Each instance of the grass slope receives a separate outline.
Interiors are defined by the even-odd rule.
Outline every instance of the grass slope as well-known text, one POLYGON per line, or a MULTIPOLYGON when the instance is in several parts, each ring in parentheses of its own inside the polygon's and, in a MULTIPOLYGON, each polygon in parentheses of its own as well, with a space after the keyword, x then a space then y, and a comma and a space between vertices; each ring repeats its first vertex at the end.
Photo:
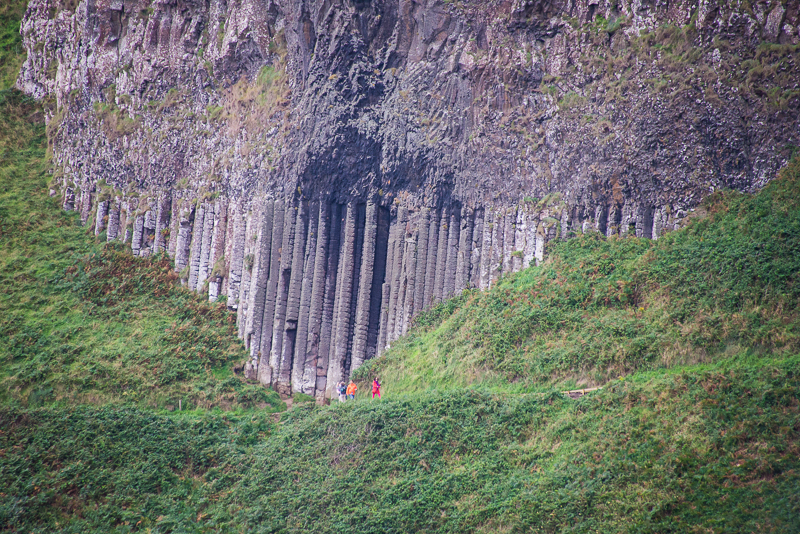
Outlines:
POLYGON ((731 192, 712 196, 699 211, 700 215, 680 231, 670 232, 656 241, 632 238, 606 238, 594 232, 555 243, 545 265, 507 277, 488 292, 470 291, 417 317, 417 328, 385 354, 360 371, 359 376, 381 374, 390 390, 406 392, 480 385, 510 392, 597 385, 632 372, 714 361, 747 351, 774 354, 797 354, 800 350, 800 166, 800 159, 795 158, 765 190, 754 196, 731 192))

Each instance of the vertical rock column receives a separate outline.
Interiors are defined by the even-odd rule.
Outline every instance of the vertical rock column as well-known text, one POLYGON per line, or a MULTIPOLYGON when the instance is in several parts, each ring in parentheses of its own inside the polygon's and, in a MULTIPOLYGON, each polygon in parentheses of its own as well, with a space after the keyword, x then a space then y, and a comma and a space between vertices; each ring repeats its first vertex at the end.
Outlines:
POLYGON ((291 383, 294 353, 295 349, 302 291, 303 271, 305 260, 305 246, 308 217, 308 203, 300 199, 296 213, 289 288, 287 296, 286 316, 284 324, 280 369, 277 384, 277 388, 280 393, 286 395, 291 394, 291 383))
MULTIPOLYGON (((308 217, 308 225, 301 284, 301 290, 295 347, 291 378, 292 392, 303 392, 308 390, 308 385, 304 380, 307 355, 308 330, 310 315, 311 298, 313 291, 318 233, 319 207, 315 202, 311 207, 308 217)), ((312 381, 311 387, 315 386, 312 381)))
POLYGON ((225 241, 227 233, 227 202, 223 200, 218 202, 216 206, 215 213, 213 233, 209 262, 208 297, 211 302, 216 301, 220 292, 223 279, 225 241), (217 269, 218 262, 220 268, 217 269))
POLYGON ((139 257, 142 246, 142 241, 144 230, 144 215, 139 215, 135 217, 133 227, 133 232, 131 240, 131 244, 132 254, 139 257))
POLYGON ((107 235, 107 241, 111 241, 116 240, 119 234, 120 222, 120 208, 118 202, 114 201, 110 207, 109 211, 109 215, 107 235))
POLYGON ((437 210, 432 210, 430 216, 428 237, 427 240, 428 245, 427 249, 425 271, 424 294, 424 300, 422 309, 426 309, 433 303, 435 286, 436 272, 439 230, 441 215, 437 210))
POLYGON ((364 228, 364 235, 358 284, 358 293, 355 312, 355 318, 351 364, 350 369, 353 370, 362 365, 366 358, 370 313, 371 295, 375 257, 377 229, 377 207, 374 201, 370 200, 366 206, 366 218, 364 228))
POLYGON ((515 240, 516 208, 505 209, 503 220, 504 224, 502 231, 503 246, 502 273, 503 275, 513 272, 512 254, 515 249, 515 240))
POLYGON ((447 263, 447 248, 449 237, 449 218, 447 212, 443 209, 441 213, 440 223, 438 235, 438 243, 436 257, 436 264, 434 285, 433 300, 436 303, 442 302, 444 291, 445 274, 447 263))
POLYGON ((459 211, 451 208, 449 217, 447 253, 443 285, 443 299, 448 299, 453 296, 456 278, 458 248, 460 237, 460 232, 459 211))
POLYGON ((473 288, 480 288, 481 266, 481 254, 483 238, 483 227, 484 223, 483 214, 483 210, 475 210, 474 215, 474 223, 473 227, 470 257, 470 271, 469 286, 473 288))
POLYGON ((251 279, 253 274, 254 248, 257 236, 255 235, 258 224, 258 219, 254 216, 252 211, 248 209, 243 215, 244 220, 243 249, 244 254, 239 293, 239 305, 237 309, 237 324, 239 337, 243 338, 246 325, 246 321, 249 310, 248 306, 250 299, 251 279))
MULTIPOLYGON (((233 230, 232 235, 230 265, 228 273, 229 279, 227 305, 229 309, 238 309, 244 257, 244 246, 246 227, 238 206, 235 206, 233 216, 233 230)), ((176 270, 180 267, 178 261, 181 240, 180 234, 176 248, 176 270)), ((183 232, 183 222, 181 222, 181 228, 179 232, 183 232)))
POLYGON ((456 296, 460 295, 469 285, 471 261, 473 220, 472 214, 472 210, 466 207, 462 207, 461 213, 459 237, 454 292, 456 296))
MULTIPOLYGON (((182 209, 180 215, 178 222, 179 227, 177 234, 175 256, 175 271, 180 272, 188 265, 189 261, 190 246, 192 237, 192 230, 194 223, 194 209, 182 209)), ((238 299, 238 292, 236 296, 238 299)))
POLYGON ((291 280, 292 255, 294 244, 294 229, 297 218, 297 209, 287 203, 284 218, 284 228, 281 251, 280 266, 278 271, 277 288, 275 303, 275 311, 272 334, 272 344, 270 349, 269 366, 272 371, 272 377, 271 384, 275 385, 278 381, 283 346, 285 322, 289 295, 289 288, 291 280))
POLYGON ((159 201, 156 216, 153 249, 153 254, 160 252, 166 248, 167 244, 165 236, 165 230, 169 228, 169 224, 171 212, 171 193, 168 191, 163 193, 159 201))
POLYGON ((245 341, 251 356, 250 367, 245 369, 245 373, 248 379, 256 379, 260 355, 260 347, 262 326, 266 296, 267 283, 270 272, 270 255, 272 239, 272 229, 275 204, 274 200, 269 200, 264 204, 261 217, 261 221, 256 248, 256 252, 253 269, 255 275, 251 277, 250 302, 248 306, 249 311, 245 329, 245 341))
POLYGON ((196 290, 201 292, 213 266, 210 261, 211 257, 212 245, 216 216, 216 204, 212 204, 207 207, 203 224, 203 232, 201 246, 200 260, 198 265, 197 284, 196 290))
POLYGON ((495 218, 493 210, 486 208, 484 212, 483 228, 481 242, 480 277, 480 283, 479 287, 484 290, 489 288, 491 284, 491 274, 492 252, 493 243, 492 242, 492 231, 495 224, 495 218))
POLYGON ((505 215, 501 212, 494 215, 494 223, 491 229, 491 262, 489 268, 490 287, 494 285, 501 275, 503 266, 503 256, 504 246, 503 235, 505 224, 505 215))
POLYGON ((332 347, 329 359, 327 378, 328 397, 332 396, 336 384, 343 379, 344 369, 350 335, 351 317, 351 297, 353 289, 353 280, 356 238, 356 223, 357 205, 352 202, 348 204, 344 227, 344 237, 342 245, 337 288, 336 292, 338 296, 332 347))
POLYGON ((397 213, 395 210, 395 224, 391 225, 391 212, 389 215, 389 226, 385 282, 382 286, 381 314, 378 341, 378 354, 382 353, 389 341, 388 330, 389 332, 389 318, 391 311, 390 304, 394 264, 394 259, 396 251, 397 237, 397 228, 396 219, 397 213))
POLYGON ((407 331, 413 315, 413 311, 416 285, 417 261, 417 242, 418 236, 411 232, 411 236, 406 238, 406 245, 404 273, 405 283, 401 283, 401 289, 400 294, 404 296, 402 302, 398 300, 398 304, 400 315, 400 327, 398 335, 404 335, 407 331))
POLYGON ((315 395, 317 378, 317 361, 319 354, 319 347, 324 301, 325 301, 326 269, 328 258, 328 243, 330 232, 330 205, 324 201, 319 205, 315 256, 313 266, 312 287, 309 305, 307 336, 302 378, 302 392, 309 395, 315 395))
POLYGON ((205 221, 206 207, 201 203, 196 211, 192 233, 190 264, 190 268, 188 280, 188 287, 192 290, 196 290, 201 259, 204 223, 205 221))
POLYGON ((261 329, 258 347, 259 360, 257 374, 259 382, 265 385, 272 384, 273 369, 270 363, 278 283, 285 223, 286 213, 286 204, 280 200, 275 200, 274 205, 269 254, 264 261, 268 263, 268 276, 265 294, 264 309, 261 324, 254 323, 254 329, 261 329))
POLYGON ((106 218, 108 214, 109 201, 103 201, 98 203, 95 221, 95 226, 94 233, 97 237, 106 227, 106 218))
POLYGON ((430 231, 430 210, 424 207, 421 212, 418 227, 416 245, 416 252, 417 256, 416 261, 415 284, 414 295, 414 304, 412 314, 420 313, 425 307, 425 293, 426 275, 428 247, 428 242, 430 231))
POLYGON ((526 268, 530 267, 535 258, 537 228, 538 222, 538 218, 533 213, 525 213, 525 245, 523 255, 523 264, 522 268, 526 268))
POLYGON ((402 273, 403 259, 405 239, 405 227, 407 223, 407 211, 404 206, 400 206, 397 211, 395 224, 390 230, 390 246, 394 251, 392 255, 392 262, 389 266, 391 272, 390 287, 390 295, 388 303, 388 312, 386 342, 390 343, 396 339, 395 335, 397 319, 398 299, 400 292, 400 285, 402 273))
POLYGON ((325 285, 322 314, 317 352, 317 363, 315 396, 320 397, 325 396, 328 389, 327 382, 329 363, 331 358, 333 329, 338 293, 339 268, 341 252, 342 230, 342 212, 344 208, 338 204, 330 204, 330 225, 328 251, 326 256, 325 285))
POLYGON ((518 209, 516 213, 516 220, 514 230, 514 245, 512 255, 512 272, 518 272, 527 266, 523 266, 523 262, 525 246, 526 214, 522 209, 518 209))

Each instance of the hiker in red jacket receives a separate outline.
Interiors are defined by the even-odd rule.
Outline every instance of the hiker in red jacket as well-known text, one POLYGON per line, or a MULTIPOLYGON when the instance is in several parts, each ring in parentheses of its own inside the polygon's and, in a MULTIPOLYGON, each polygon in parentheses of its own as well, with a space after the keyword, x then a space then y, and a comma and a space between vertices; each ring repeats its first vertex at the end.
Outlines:
POLYGON ((380 391, 381 385, 379 381, 378 377, 376 377, 373 382, 372 387, 372 398, 374 399, 377 393, 378 398, 381 399, 381 395, 380 391))

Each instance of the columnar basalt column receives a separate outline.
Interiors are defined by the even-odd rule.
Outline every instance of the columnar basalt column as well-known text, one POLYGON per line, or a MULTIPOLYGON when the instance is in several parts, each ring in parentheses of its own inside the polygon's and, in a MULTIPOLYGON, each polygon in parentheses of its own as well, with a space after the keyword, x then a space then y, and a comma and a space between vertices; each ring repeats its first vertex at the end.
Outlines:
POLYGON ((196 290, 201 291, 205 282, 207 279, 213 265, 210 264, 210 260, 216 215, 216 205, 212 204, 207 207, 203 225, 203 235, 201 245, 201 250, 199 266, 197 276, 197 283, 196 290))
POLYGON ((268 260, 269 264, 264 306, 263 318, 260 326, 254 323, 254 328, 261 328, 258 350, 260 355, 259 359, 257 376, 260 383, 267 385, 272 384, 273 370, 271 362, 271 353, 277 296, 278 292, 278 281, 280 277, 280 269, 286 218, 286 204, 281 200, 275 200, 274 205, 270 249, 268 260))
POLYGON ((473 218, 472 210, 464 206, 461 211, 458 248, 456 266, 456 272, 454 290, 456 296, 461 294, 469 285, 470 268, 471 262, 473 218))
POLYGON ((75 207, 75 197, 74 188, 68 185, 65 190, 63 205, 63 209, 66 211, 73 211, 75 207))
POLYGON ((171 215, 171 192, 168 190, 160 196, 156 213, 155 229, 153 247, 153 253, 159 253, 167 247, 167 242, 164 234, 164 230, 169 228, 169 224, 171 215))
POLYGON ((565 206, 560 213, 560 235, 561 239, 566 239, 568 234, 570 223, 569 225, 570 220, 569 218, 570 214, 568 209, 565 206))
POLYGON ((284 331, 289 295, 289 290, 291 279, 291 269, 295 235, 294 230, 297 219, 297 208, 287 203, 284 219, 284 231, 282 241, 282 249, 278 274, 277 289, 275 304, 275 315, 273 323, 272 341, 269 364, 272 370, 272 382, 274 386, 278 383, 285 330, 284 331))
POLYGON ((396 339, 396 327, 398 315, 397 312, 399 299, 403 265, 403 257, 405 250, 405 229, 407 222, 407 209, 402 206, 398 208, 395 223, 391 228, 390 233, 390 245, 393 249, 391 269, 390 295, 388 309, 387 333, 386 337, 387 345, 396 339))
POLYGON ((382 286, 381 314, 380 321, 380 327, 377 346, 380 355, 385 349, 389 342, 389 321, 390 313, 394 311, 390 309, 390 304, 392 283, 397 240, 397 226, 396 221, 397 213, 396 208, 392 208, 388 213, 388 239, 385 281, 382 286))
POLYGON ((449 213, 443 208, 441 215, 438 238, 437 252, 436 257, 436 270, 434 284, 433 300, 436 304, 442 301, 444 294, 444 289, 445 275, 447 264, 447 248, 449 237, 449 213))
POLYGON ((630 226, 635 224, 634 206, 632 202, 626 199, 622 207, 621 214, 621 221, 620 225, 619 234, 623 236, 628 235, 630 230, 630 226))
POLYGON ((382 284, 381 299, 381 309, 380 324, 377 347, 377 355, 383 354, 388 344, 387 339, 388 320, 389 312, 388 304, 390 296, 390 291, 391 287, 389 283, 382 284))
POLYGON ((245 216, 244 249, 243 248, 244 256, 239 293, 240 304, 237 310, 237 326, 240 338, 244 336, 247 315, 249 311, 248 306, 250 299, 251 280, 253 273, 252 269, 253 265, 255 240, 253 238, 257 230, 258 222, 249 210, 245 216))
POLYGON ((438 210, 432 209, 429 213, 429 228, 427 243, 423 305, 422 309, 425 309, 432 305, 435 293, 435 287, 439 232, 441 216, 438 210))
POLYGON ((366 214, 366 206, 363 204, 357 204, 356 223, 356 240, 354 246, 353 271, 353 289, 351 293, 351 301, 350 308, 352 316, 350 320, 350 329, 348 337, 348 341, 342 376, 345 378, 349 376, 352 360, 352 353, 355 329, 355 316, 358 297, 358 285, 361 274, 362 257, 364 241, 366 214))
POLYGON ((95 226, 94 233, 96 237, 105 230, 106 226, 106 218, 108 214, 109 208, 109 201, 101 201, 103 202, 98 202, 95 220, 95 226))
POLYGON ((371 295, 375 256, 377 229, 377 207, 374 201, 370 200, 366 206, 366 218, 364 228, 364 235, 358 284, 358 291, 355 315, 351 364, 350 369, 354 370, 361 366, 366 359, 367 343, 367 338, 369 327, 371 295))
POLYGON ((503 227, 502 232, 503 238, 503 247, 502 272, 504 275, 513 272, 513 267, 512 256, 515 246, 515 236, 516 232, 514 227, 516 222, 516 207, 506 209, 503 216, 503 227))
POLYGON ((289 288, 288 292, 281 353, 280 369, 277 384, 278 391, 284 395, 292 393, 290 384, 293 366, 293 360, 296 343, 300 303, 301 298, 306 234, 308 218, 308 203, 302 200, 298 203, 294 233, 289 288))
POLYGON ((491 240, 492 242, 491 251, 491 255, 489 271, 490 287, 493 287, 502 274, 503 264, 504 236, 503 236, 505 225, 505 218, 502 212, 495 214, 495 221, 491 230, 492 234, 491 240))
POLYGON ((470 258, 471 265, 469 283, 470 287, 479 289, 481 281, 481 260, 484 225, 484 210, 480 209, 476 209, 474 213, 474 224, 472 234, 472 240, 470 258))
POLYGON ((120 221, 120 207, 118 202, 115 201, 111 203, 108 216, 109 218, 107 234, 107 241, 109 242, 117 239, 119 233, 120 221))
MULTIPOLYGON (((228 291, 227 308, 234 310, 239 308, 240 287, 242 275, 244 254, 244 237, 246 229, 244 220, 237 207, 234 213, 233 229, 231 243, 231 252, 230 267, 228 273, 229 280, 228 291)), ((176 247, 176 270, 180 267, 178 260, 181 239, 179 235, 178 243, 176 247)), ((180 231, 182 233, 184 225, 182 215, 180 231)))
POLYGON ((331 221, 330 216, 330 204, 324 200, 319 206, 315 255, 309 313, 306 353, 302 381, 302 392, 311 395, 316 395, 317 365, 319 355, 320 337, 325 298, 326 276, 326 270, 328 259, 328 243, 330 236, 331 221))
POLYGON ((262 330, 266 300, 267 285, 270 273, 271 252, 274 212, 275 204, 274 200, 269 200, 264 203, 260 216, 261 223, 259 227, 253 269, 254 276, 251 276, 251 289, 249 293, 248 312, 245 331, 245 344, 250 349, 252 373, 257 378, 262 330))
POLYGON ((398 291, 397 295, 396 308, 394 312, 394 329, 392 333, 392 340, 396 340, 402 335, 403 331, 405 315, 404 313, 406 300, 406 292, 408 281, 408 267, 410 250, 406 230, 403 234, 402 248, 403 252, 402 256, 403 260, 403 264, 400 268, 400 279, 398 285, 398 291))
POLYGON ((138 256, 142 247, 142 241, 144 226, 144 215, 140 215, 135 217, 133 228, 133 233, 131 241, 132 255, 138 256))
POLYGON ((400 335, 405 335, 410 325, 413 314, 414 302, 414 297, 416 286, 417 258, 417 246, 416 237, 409 227, 410 236, 406 239, 405 269, 404 267, 405 279, 405 286, 400 288, 404 298, 404 302, 398 302, 399 307, 402 303, 401 311, 401 324, 400 335))
POLYGON ((529 268, 535 259, 536 243, 536 232, 538 223, 538 219, 534 213, 525 213, 525 246, 523 254, 523 268, 529 268))
POLYGON ((427 208, 423 208, 420 214, 417 234, 416 261, 414 300, 412 314, 417 314, 425 308, 425 291, 427 260, 430 217, 430 210, 427 208))
POLYGON ((226 230, 226 222, 227 202, 221 200, 216 203, 209 259, 208 288, 208 293, 209 301, 214 302, 220 293, 224 277, 222 275, 224 260, 224 254, 226 230))
MULTIPOLYGON (((318 203, 313 203, 309 210, 305 257, 301 285, 301 293, 295 345, 295 354, 292 366, 292 373, 291 380, 293 392, 307 392, 309 386, 304 379, 306 375, 307 359, 307 347, 312 293, 314 289, 316 253, 318 237, 318 229, 320 209, 318 203)), ((315 377, 311 377, 310 385, 313 393, 315 377)))
POLYGON ((460 228, 459 211, 451 208, 449 216, 447 253, 445 271, 443 283, 443 299, 448 299, 453 296, 455 288, 457 265, 458 246, 460 237, 460 228))
POLYGON ((379 348, 379 333, 381 317, 381 309, 384 302, 382 288, 387 278, 387 264, 389 233, 390 215, 389 209, 382 207, 377 207, 377 222, 372 280, 370 294, 369 325, 367 337, 366 358, 371 358, 375 356, 379 348))
POLYGON ((180 227, 181 209, 179 200, 171 203, 169 226, 169 238, 166 245, 167 254, 174 260, 176 255, 177 239, 180 227))
POLYGON ((322 397, 326 395, 328 370, 332 349, 333 326, 336 313, 336 306, 338 294, 339 268, 341 252, 343 217, 344 207, 335 203, 330 205, 330 235, 326 260, 325 286, 317 362, 317 378, 315 396, 322 397))
POLYGON ((196 290, 201 256, 203 231, 205 220, 206 207, 202 204, 199 204, 196 210, 193 229, 192 230, 192 239, 190 249, 190 257, 188 283, 189 290, 196 290))
POLYGON ((512 255, 512 272, 518 272, 524 268, 523 263, 525 245, 526 217, 524 212, 522 209, 518 209, 516 213, 516 220, 514 232, 514 245, 512 255))
POLYGON ((545 238, 546 230, 544 222, 540 222, 537 227, 537 229, 534 256, 535 254, 536 265, 539 266, 543 262, 544 256, 544 252, 545 238))
POLYGON ((178 222, 179 226, 176 240, 175 263, 175 271, 180 272, 188 265, 190 256, 190 248, 192 236, 192 229, 194 225, 194 211, 193 206, 181 210, 178 222))
POLYGON ((330 353, 327 380, 328 397, 332 396, 336 384, 344 378, 344 374, 350 335, 352 297, 356 239, 357 205, 352 202, 347 205, 344 226, 344 234, 339 265, 339 282, 337 286, 337 306, 332 348, 330 353))
POLYGON ((80 214, 81 224, 85 225, 90 215, 93 201, 94 183, 90 184, 86 184, 86 186, 82 188, 80 202, 80 214))

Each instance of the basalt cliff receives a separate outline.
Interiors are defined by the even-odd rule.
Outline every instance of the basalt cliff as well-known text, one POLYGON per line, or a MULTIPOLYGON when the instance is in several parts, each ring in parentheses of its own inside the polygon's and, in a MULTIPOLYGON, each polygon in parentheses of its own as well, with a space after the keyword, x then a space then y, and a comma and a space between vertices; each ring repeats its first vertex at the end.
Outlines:
POLYGON ((654 238, 678 226, 705 196, 720 188, 756 191, 786 163, 800 136, 800 6, 797 1, 624 0, 31 0, 21 28, 28 55, 17 82, 21 89, 47 103, 54 192, 100 237, 128 242, 136 255, 169 253, 187 286, 237 310, 239 331, 251 353, 245 374, 280 390, 327 397, 335 384, 406 331, 416 313, 469 287, 487 288, 502 276, 544 259, 547 241, 586 231, 654 238))

